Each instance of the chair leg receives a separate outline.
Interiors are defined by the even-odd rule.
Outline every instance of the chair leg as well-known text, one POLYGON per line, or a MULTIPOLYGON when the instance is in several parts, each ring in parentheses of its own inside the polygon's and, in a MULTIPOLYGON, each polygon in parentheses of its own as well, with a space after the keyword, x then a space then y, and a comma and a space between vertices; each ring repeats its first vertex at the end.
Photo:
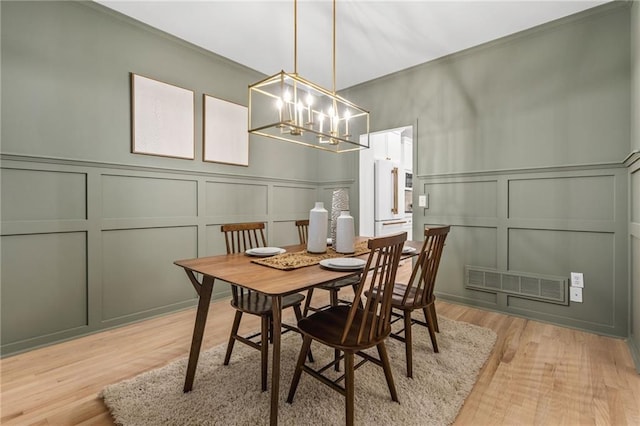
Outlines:
POLYGON ((260 349, 261 353, 261 389, 263 392, 267 390, 267 381, 268 359, 268 335, 269 329, 270 317, 265 315, 261 317, 261 345, 260 349))
POLYGON ((405 350, 406 354, 406 359, 407 377, 412 378, 412 328, 411 311, 407 310, 408 311, 403 311, 404 323, 405 350))
POLYGON ((430 310, 432 315, 432 318, 434 322, 434 327, 435 331, 439 333, 439 327, 436 312, 435 304, 431 304, 430 306, 430 310))
POLYGON ((423 308, 423 310, 428 327, 429 334, 431 339, 434 352, 438 353, 439 351, 436 339, 434 321, 432 313, 430 308, 423 308))
POLYGON ((287 398, 287 403, 292 403, 296 392, 303 369, 305 359, 307 356, 307 352, 309 351, 312 340, 310 336, 304 336, 302 345, 296 365, 294 373, 287 398))
POLYGON ((399 402, 392 374, 388 355, 384 341, 377 345, 378 353, 382 364, 385 376, 391 396, 392 400, 396 402, 399 402))
MULTIPOLYGON (((302 318, 302 311, 301 313, 300 305, 294 305, 293 307, 297 322, 298 320, 299 322, 302 318)), ((308 356, 309 362, 314 362, 314 360, 311 349, 308 352, 308 356)))
MULTIPOLYGON (((330 303, 331 307, 338 306, 338 292, 339 290, 335 288, 330 290, 330 303)), ((339 362, 340 354, 340 350, 336 349, 334 349, 334 361, 336 361, 334 368, 335 371, 340 371, 340 366, 339 362)))
POLYGON ((312 288, 310 288, 307 293, 303 310, 303 316, 306 318, 309 310, 312 297, 314 289, 312 288))
POLYGON ((232 352, 239 327, 240 323, 243 313, 240 311, 236 311, 232 328, 228 343, 225 357, 224 361, 224 365, 229 365, 230 359, 232 352))
POLYGON ((345 395, 346 417, 346 426, 352 426, 354 423, 354 352, 345 352, 345 395))

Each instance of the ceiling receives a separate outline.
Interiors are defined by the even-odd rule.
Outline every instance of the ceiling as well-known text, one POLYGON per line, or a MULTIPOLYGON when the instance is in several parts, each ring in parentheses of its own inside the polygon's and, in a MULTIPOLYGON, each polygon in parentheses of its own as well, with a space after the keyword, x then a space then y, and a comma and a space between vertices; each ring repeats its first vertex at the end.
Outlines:
MULTIPOLYGON (((453 53, 605 3, 610 0, 565 1, 488 1, 472 0, 462 1, 338 0, 336 15, 336 90, 342 89, 453 53)), ((213 52, 268 75, 283 71, 294 72, 294 23, 293 0, 216 0, 202 1, 97 0, 103 5, 213 52)), ((332 2, 328 0, 298 0, 298 37, 297 71, 303 77, 329 89, 333 89, 332 68, 332 2)))

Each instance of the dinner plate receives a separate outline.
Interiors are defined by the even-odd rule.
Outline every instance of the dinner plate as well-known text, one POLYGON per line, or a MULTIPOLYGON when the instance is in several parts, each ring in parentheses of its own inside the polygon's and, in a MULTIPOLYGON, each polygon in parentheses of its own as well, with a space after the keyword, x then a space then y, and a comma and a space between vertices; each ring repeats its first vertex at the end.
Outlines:
POLYGON ((356 270, 361 269, 366 265, 366 261, 356 258, 334 258, 330 259, 325 259, 320 261, 320 265, 327 268, 331 269, 342 270, 356 270))
POLYGON ((404 246, 402 252, 404 254, 410 254, 415 252, 416 250, 416 248, 408 246, 404 246))
POLYGON ((245 251, 246 254, 251 256, 264 257, 273 256, 279 254, 285 253, 287 250, 277 247, 258 247, 256 248, 249 249, 245 251))

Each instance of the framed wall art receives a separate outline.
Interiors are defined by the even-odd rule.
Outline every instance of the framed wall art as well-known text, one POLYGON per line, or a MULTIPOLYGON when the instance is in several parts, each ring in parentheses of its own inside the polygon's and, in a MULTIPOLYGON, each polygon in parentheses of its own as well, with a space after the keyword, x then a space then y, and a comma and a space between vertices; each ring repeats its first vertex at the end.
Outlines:
POLYGON ((203 161, 245 166, 249 166, 249 159, 248 144, 249 140, 248 131, 248 108, 242 105, 216 98, 205 94, 203 98, 204 110, 204 144, 203 161))
POLYGON ((132 152, 136 153, 188 159, 194 159, 195 149, 195 97, 193 91, 132 73, 131 78, 132 130, 132 152))

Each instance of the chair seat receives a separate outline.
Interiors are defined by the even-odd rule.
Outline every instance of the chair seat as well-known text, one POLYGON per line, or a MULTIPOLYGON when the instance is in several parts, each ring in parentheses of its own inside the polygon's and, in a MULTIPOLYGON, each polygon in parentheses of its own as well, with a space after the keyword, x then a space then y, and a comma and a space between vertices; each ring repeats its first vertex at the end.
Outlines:
POLYGON ((361 309, 357 309, 351 328, 344 343, 341 342, 342 335, 350 308, 352 307, 343 305, 334 306, 302 319, 298 323, 298 328, 304 335, 308 335, 326 345, 344 350, 360 350, 374 346, 381 342, 389 335, 391 330, 390 326, 375 339, 371 340, 368 339, 371 321, 362 329, 364 338, 361 342, 357 342, 358 333, 360 330, 360 325, 365 311, 361 309))
POLYGON ((351 286, 359 284, 360 280, 360 276, 351 277, 334 281, 317 286, 317 288, 328 290, 339 289, 347 286, 351 286))
MULTIPOLYGON (((270 313, 272 310, 272 298, 256 292, 250 292, 239 296, 237 304, 231 299, 231 305, 238 310, 251 314, 258 315, 262 315, 270 313)), ((300 294, 293 294, 282 297, 282 309, 301 304, 304 299, 304 296, 300 294)))
POLYGON ((422 303, 412 304, 416 294, 415 286, 409 290, 409 296, 407 299, 407 303, 403 305, 402 301, 407 290, 407 284, 397 283, 394 285, 394 289, 392 297, 392 307, 400 308, 403 307, 416 309, 433 304, 435 300, 435 296, 433 296, 429 299, 428 299, 424 305, 422 303))
MULTIPOLYGON (((435 296, 428 300, 426 304, 416 303, 412 303, 415 299, 416 292, 416 288, 412 287, 409 291, 409 295, 407 299, 407 303, 403 303, 404 298, 408 285, 400 283, 395 283, 394 286, 392 296, 392 307, 399 309, 408 309, 412 310, 421 308, 432 304, 435 300, 435 296)), ((377 288, 373 288, 371 293, 365 291, 365 296, 368 297, 372 294, 375 296, 377 293, 377 288)))

